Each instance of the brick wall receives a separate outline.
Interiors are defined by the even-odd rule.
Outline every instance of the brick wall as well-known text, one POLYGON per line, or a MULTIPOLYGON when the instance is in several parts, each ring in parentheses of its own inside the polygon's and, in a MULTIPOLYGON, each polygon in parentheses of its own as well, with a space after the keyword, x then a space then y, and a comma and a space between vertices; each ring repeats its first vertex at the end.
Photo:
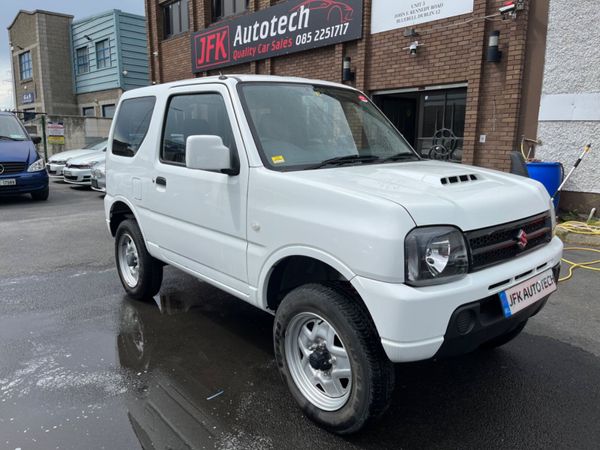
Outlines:
MULTIPOLYGON (((364 0, 364 28, 361 40, 222 69, 222 73, 252 73, 299 76, 341 82, 341 67, 344 56, 350 56, 356 75, 355 87, 368 92, 461 83, 468 84, 463 162, 504 170, 509 168, 508 153, 518 147, 522 82, 526 53, 529 1, 515 20, 502 20, 498 17, 483 17, 495 15, 505 0, 474 0, 474 13, 415 26, 420 36, 413 38, 404 36, 405 29, 401 29, 370 35, 371 0, 364 0), (485 63, 488 37, 493 30, 501 31, 500 48, 504 53, 501 63, 485 63), (405 48, 415 39, 424 44, 413 58, 405 48), (480 135, 486 135, 486 143, 479 143, 480 135)), ((157 83, 192 77, 189 32, 167 40, 162 40, 161 0, 146 0, 150 54, 158 50, 158 56, 151 56, 151 71, 153 79, 157 83)), ((211 0, 190 0, 191 31, 198 31, 211 24, 211 0)), ((249 12, 279 3, 273 0, 249 0, 249 12)), ((201 74, 210 75, 218 71, 201 74)))

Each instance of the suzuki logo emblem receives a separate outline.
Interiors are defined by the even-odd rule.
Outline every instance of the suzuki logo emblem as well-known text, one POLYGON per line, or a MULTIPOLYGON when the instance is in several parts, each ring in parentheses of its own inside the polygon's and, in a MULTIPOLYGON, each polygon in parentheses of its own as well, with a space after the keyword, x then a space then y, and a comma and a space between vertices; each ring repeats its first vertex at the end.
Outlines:
POLYGON ((526 233, 523 229, 521 229, 518 234, 516 238, 519 249, 524 250, 528 244, 528 237, 526 233))

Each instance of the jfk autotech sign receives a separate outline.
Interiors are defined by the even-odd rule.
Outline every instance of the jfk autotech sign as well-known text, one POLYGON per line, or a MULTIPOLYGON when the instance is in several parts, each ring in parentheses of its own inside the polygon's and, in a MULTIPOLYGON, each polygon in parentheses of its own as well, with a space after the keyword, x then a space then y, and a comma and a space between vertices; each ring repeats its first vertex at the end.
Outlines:
POLYGON ((194 34, 192 38, 192 65, 194 73, 287 54, 362 38, 362 24, 363 0, 290 0, 252 14, 244 15, 227 22, 220 26, 216 26, 194 34))

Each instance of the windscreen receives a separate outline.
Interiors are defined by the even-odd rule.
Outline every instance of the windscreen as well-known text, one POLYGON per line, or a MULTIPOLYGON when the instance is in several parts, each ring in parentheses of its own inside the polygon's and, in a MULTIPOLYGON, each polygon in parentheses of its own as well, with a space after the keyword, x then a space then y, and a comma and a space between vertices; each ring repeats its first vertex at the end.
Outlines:
POLYGON ((27 140, 28 138, 23 128, 15 117, 10 115, 0 115, 0 139, 21 140, 27 140))
POLYGON ((362 94, 354 90, 306 84, 266 83, 245 83, 240 86, 246 112, 253 128, 258 147, 264 161, 268 167, 287 170, 316 168, 324 162, 335 158, 370 157, 368 163, 376 164, 396 155, 405 154, 409 159, 416 154, 402 137, 372 103, 362 94))

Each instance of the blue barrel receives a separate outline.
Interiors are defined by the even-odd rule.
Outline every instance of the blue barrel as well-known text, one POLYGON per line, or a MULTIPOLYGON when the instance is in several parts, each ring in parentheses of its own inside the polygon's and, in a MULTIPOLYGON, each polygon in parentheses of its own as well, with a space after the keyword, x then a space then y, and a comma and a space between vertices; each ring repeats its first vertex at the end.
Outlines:
MULTIPOLYGON (((544 185, 550 196, 555 194, 563 179, 563 168, 560 162, 529 162, 527 166, 530 178, 538 181, 544 185)), ((555 209, 558 207, 559 199, 559 195, 556 195, 554 202, 555 209)))

